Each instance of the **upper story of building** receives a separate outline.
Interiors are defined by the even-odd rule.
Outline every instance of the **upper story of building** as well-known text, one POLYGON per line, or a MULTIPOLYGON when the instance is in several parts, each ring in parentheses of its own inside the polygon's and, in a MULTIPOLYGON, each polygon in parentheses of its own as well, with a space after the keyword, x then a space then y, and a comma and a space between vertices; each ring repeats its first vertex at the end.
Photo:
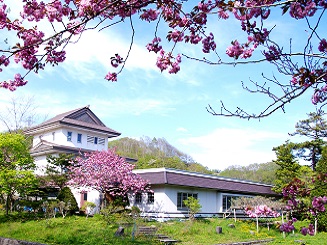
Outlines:
POLYGON ((118 137, 120 133, 108 127, 90 110, 89 106, 80 108, 66 112, 58 115, 38 125, 25 130, 25 134, 33 137, 33 145, 31 151, 32 155, 44 154, 47 148, 50 154, 51 153, 51 149, 54 150, 54 148, 61 149, 80 151, 85 151, 106 150, 108 147, 108 138, 118 137))

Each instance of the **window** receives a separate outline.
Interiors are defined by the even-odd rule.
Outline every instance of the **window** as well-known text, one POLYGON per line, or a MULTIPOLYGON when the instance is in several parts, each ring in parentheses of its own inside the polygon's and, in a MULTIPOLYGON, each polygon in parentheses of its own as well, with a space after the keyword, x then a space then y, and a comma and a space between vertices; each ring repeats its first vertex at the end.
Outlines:
POLYGON ((94 137, 94 144, 98 144, 98 137, 94 137))
POLYGON ((52 140, 55 141, 55 132, 52 132, 52 140))
POLYGON ((152 192, 148 192, 147 195, 148 198, 147 201, 148 204, 153 204, 154 202, 154 193, 152 192))
POLYGON ((232 200, 234 200, 240 197, 236 196, 226 195, 223 195, 223 201, 222 206, 223 210, 222 211, 224 212, 228 210, 229 209, 230 209, 232 202, 232 200))
POLYGON ((89 143, 93 143, 94 141, 94 137, 89 135, 87 135, 87 142, 89 143))
POLYGON ((77 143, 81 143, 82 141, 82 134, 78 133, 77 136, 77 143))
POLYGON ((188 197, 192 197, 196 199, 198 199, 198 194, 196 193, 188 193, 178 192, 177 195, 177 208, 180 209, 186 209, 186 207, 183 201, 186 200, 187 200, 188 197))
POLYGON ((72 141, 72 132, 68 131, 67 134, 67 141, 72 141))
POLYGON ((103 145, 105 144, 105 139, 104 138, 100 138, 99 136, 98 140, 98 144, 103 145))
POLYGON ((86 201, 87 201, 87 192, 84 192, 83 195, 83 200, 86 201))
POLYGON ((138 204, 142 203, 142 194, 140 193, 136 193, 135 198, 135 203, 138 204))

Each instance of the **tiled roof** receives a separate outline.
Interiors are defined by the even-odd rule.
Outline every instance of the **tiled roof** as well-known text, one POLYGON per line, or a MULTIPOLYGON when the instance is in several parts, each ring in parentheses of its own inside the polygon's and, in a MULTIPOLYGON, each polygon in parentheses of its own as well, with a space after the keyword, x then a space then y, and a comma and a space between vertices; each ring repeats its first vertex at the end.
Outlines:
POLYGON ((87 129, 99 131, 114 136, 118 136, 122 134, 112 129, 107 127, 89 108, 89 106, 84 107, 69 111, 58 115, 36 126, 30 128, 24 131, 27 134, 33 135, 35 132, 47 127, 58 124, 68 125, 75 126, 87 129))
POLYGON ((277 196, 279 195, 270 189, 274 186, 261 183, 254 182, 242 180, 234 179, 211 175, 198 173, 172 169, 162 168, 160 169, 152 169, 136 170, 135 173, 137 173, 146 180, 148 180, 151 185, 160 185, 164 184, 171 185, 188 187, 203 188, 212 189, 223 192, 239 193, 248 194, 255 194, 271 196, 277 196))

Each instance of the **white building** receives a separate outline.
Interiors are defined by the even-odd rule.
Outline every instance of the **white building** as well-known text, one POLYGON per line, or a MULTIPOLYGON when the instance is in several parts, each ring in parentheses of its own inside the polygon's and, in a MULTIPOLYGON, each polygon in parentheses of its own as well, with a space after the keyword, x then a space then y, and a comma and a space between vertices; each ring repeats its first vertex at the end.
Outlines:
POLYGON ((229 212, 230 212, 231 202, 232 199, 242 196, 252 197, 257 195, 269 197, 278 197, 278 194, 271 190, 272 186, 270 185, 254 182, 223 177, 212 175, 173 169, 165 168, 155 168, 153 169, 147 169, 135 170, 134 172, 138 174, 143 178, 149 181, 153 193, 145 193, 134 196, 130 196, 130 204, 139 207, 143 214, 141 215, 156 218, 182 218, 188 215, 188 210, 182 201, 191 196, 199 200, 202 208, 198 215, 204 217, 216 216, 220 217, 229 212))
MULTIPOLYGON (((183 202, 187 197, 192 196, 199 199, 202 209, 199 215, 206 216, 221 215, 229 209, 232 199, 241 196, 254 196, 259 195, 272 197, 278 195, 271 190, 271 185, 221 177, 216 176, 173 169, 160 168, 154 169, 133 170, 140 175, 151 184, 151 188, 154 192, 144 193, 129 196, 130 205, 138 206, 145 216, 169 218, 176 217, 183 217, 187 216, 187 210, 183 202)), ((56 116, 39 125, 28 129, 24 133, 33 137, 33 145, 31 150, 31 154, 34 158, 37 166, 36 174, 41 175, 45 175, 45 168, 48 163, 46 159, 47 155, 52 155, 57 156, 61 153, 74 154, 99 150, 99 151, 108 149, 108 138, 118 137, 120 133, 105 126, 97 116, 87 106, 82 108, 76 109, 56 116)), ((101 201, 101 193, 90 189, 86 192, 81 194, 79 190, 73 189, 73 193, 80 208, 85 201, 94 202, 99 209, 101 201)), ((130 162, 135 159, 125 159, 130 162)))
MULTIPOLYGON (((85 106, 56 116, 46 121, 39 125, 30 128, 23 132, 26 134, 33 137, 33 143, 31 151, 31 154, 34 158, 37 168, 35 172, 38 175, 45 175, 45 168, 48 163, 46 159, 48 155, 58 156, 60 153, 71 154, 76 154, 99 150, 99 151, 108 149, 108 138, 118 137, 121 133, 109 128, 90 110, 89 106, 85 106)), ((72 190, 80 208, 85 201, 95 202, 99 208, 101 194, 96 191, 88 191, 82 194, 77 190, 72 190)))

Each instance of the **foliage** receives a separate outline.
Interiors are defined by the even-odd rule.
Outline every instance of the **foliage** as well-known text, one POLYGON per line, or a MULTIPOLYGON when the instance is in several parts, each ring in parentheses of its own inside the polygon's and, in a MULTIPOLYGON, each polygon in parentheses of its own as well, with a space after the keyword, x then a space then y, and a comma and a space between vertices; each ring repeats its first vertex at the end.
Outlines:
MULTIPOLYGON (((326 196, 327 190, 327 147, 325 147, 322 152, 322 156, 317 164, 316 171, 316 177, 314 182, 314 186, 310 194, 312 198, 322 196, 326 196)), ((318 226, 319 230, 327 231, 327 213, 325 212, 319 212, 317 216, 318 226)))
POLYGON ((102 218, 108 225, 114 225, 128 223, 132 223, 134 217, 131 214, 130 216, 130 211, 123 208, 122 207, 114 206, 110 204, 105 207, 106 208, 101 209, 100 214, 101 212, 102 218))
MULTIPOLYGON (((70 216, 63 219, 59 217, 51 220, 50 226, 46 226, 46 220, 42 220, 23 222, 0 222, 0 237, 8 237, 48 244, 64 244, 79 245, 83 244, 106 245, 113 244, 117 245, 136 244, 142 245, 149 244, 147 245, 160 244, 156 241, 144 236, 140 236, 132 239, 131 232, 125 232, 125 236, 117 238, 114 235, 118 225, 107 225, 101 216, 96 215, 89 219, 78 216, 70 216)), ((230 219, 200 219, 193 222, 189 222, 173 221, 162 223, 153 222, 140 224, 141 225, 153 225, 158 227, 158 233, 166 235, 180 241, 184 245, 199 244, 204 245, 221 244, 268 239, 274 239, 270 244, 295 244, 294 240, 300 240, 306 244, 323 244, 321 241, 325 242, 326 233, 321 233, 314 237, 297 234, 294 236, 289 236, 283 239, 278 229, 264 229, 260 226, 260 233, 252 234, 249 232, 255 230, 255 223, 251 220, 244 221, 238 220, 235 224, 235 228, 229 228, 230 219), (222 227, 223 233, 218 235, 214 229, 218 226, 222 227)), ((294 224, 296 233, 300 232, 301 226, 307 226, 306 222, 299 221, 294 224)))
POLYGON ((73 213, 79 210, 78 205, 74 196, 69 187, 63 187, 58 194, 57 199, 58 200, 62 201, 66 204, 69 204, 69 209, 71 213, 73 213))
POLYGON ((199 204, 199 200, 191 196, 184 200, 183 201, 183 202, 188 209, 189 213, 189 217, 191 221, 194 221, 196 213, 198 213, 201 209, 202 207, 200 203, 199 204))
POLYGON ((65 186, 69 179, 68 167, 72 164, 73 159, 74 155, 73 154, 69 154, 59 153, 59 156, 56 156, 50 155, 46 157, 48 164, 46 167, 46 175, 45 177, 48 183, 48 184, 53 185, 53 184, 57 186, 61 189, 65 186))
POLYGON ((273 162, 280 167, 276 170, 275 177, 276 175, 275 185, 273 189, 274 191, 278 193, 282 193, 282 189, 291 182, 294 178, 298 178, 300 174, 301 165, 298 162, 295 157, 293 153, 293 150, 295 146, 295 144, 288 141, 287 140, 284 144, 274 148, 272 149, 275 151, 277 159, 273 162))
POLYGON ((310 140, 297 144, 294 149, 297 149, 297 156, 305 160, 310 162, 312 168, 315 172, 316 165, 320 158, 322 153, 323 147, 327 144, 323 140, 327 135, 327 121, 322 117, 326 114, 321 110, 316 111, 318 112, 308 114, 308 118, 304 120, 300 120, 296 125, 296 132, 293 133, 292 136, 296 135, 303 136, 310 139, 310 140))
POLYGON ((6 211, 8 215, 9 208, 12 211, 12 206, 15 199, 15 195, 24 196, 32 192, 36 189, 37 185, 37 180, 32 172, 35 167, 33 160, 29 153, 28 144, 24 136, 20 134, 10 133, 1 133, 0 136, 0 194, 6 197, 6 211))
POLYGON ((110 149, 106 151, 98 151, 89 153, 85 153, 83 157, 76 157, 76 163, 69 167, 71 179, 70 178, 69 184, 81 189, 81 191, 86 188, 93 188, 101 193, 105 193, 113 197, 118 196, 122 197, 127 195, 127 192, 131 192, 135 193, 144 191, 148 189, 148 182, 144 180, 138 175, 132 172, 134 166, 130 164, 123 158, 117 155, 114 150, 110 149))
POLYGON ((127 157, 134 158, 138 160, 136 163, 136 168, 140 169, 151 168, 165 167, 204 173, 210 174, 214 171, 212 171, 200 164, 195 162, 190 156, 180 151, 173 146, 168 143, 164 138, 152 138, 145 136, 138 140, 132 139, 127 137, 115 140, 109 142, 109 148, 115 148, 117 153, 122 156, 127 157))
POLYGON ((93 214, 94 209, 96 208, 96 204, 92 202, 87 201, 82 205, 81 210, 83 210, 85 212, 86 216, 86 219, 89 215, 93 214))
POLYGON ((269 163, 264 163, 258 164, 258 163, 247 165, 249 166, 241 166, 235 165, 227 167, 227 168, 219 173, 219 176, 230 177, 232 178, 248 180, 258 182, 269 184, 273 184, 275 180, 275 173, 278 168, 278 164, 277 166, 274 162, 267 162, 269 163))

